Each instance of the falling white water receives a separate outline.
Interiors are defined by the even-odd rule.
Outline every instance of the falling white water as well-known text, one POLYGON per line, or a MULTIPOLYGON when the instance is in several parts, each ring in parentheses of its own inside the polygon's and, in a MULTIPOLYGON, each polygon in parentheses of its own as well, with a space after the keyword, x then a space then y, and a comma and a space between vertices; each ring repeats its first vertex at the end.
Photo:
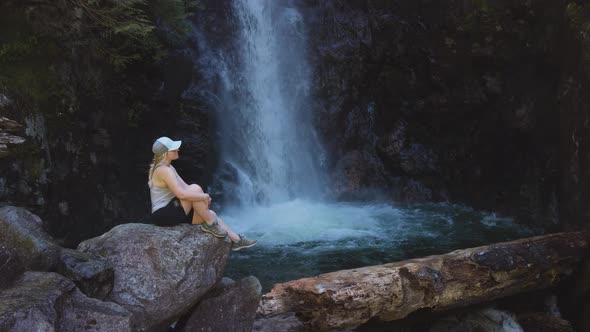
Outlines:
MULTIPOLYGON (((237 186, 233 191, 236 200, 242 203, 261 203, 272 204, 302 197, 316 198, 322 195, 323 179, 320 170, 321 149, 311 123, 310 104, 310 69, 306 54, 306 41, 301 14, 283 1, 269 0, 237 0, 232 4, 239 31, 235 39, 236 49, 234 55, 225 57, 234 61, 230 66, 233 70, 224 73, 231 77, 224 85, 222 125, 223 159, 234 174, 238 181, 237 186)), ((225 194, 232 194, 225 188, 225 194)))

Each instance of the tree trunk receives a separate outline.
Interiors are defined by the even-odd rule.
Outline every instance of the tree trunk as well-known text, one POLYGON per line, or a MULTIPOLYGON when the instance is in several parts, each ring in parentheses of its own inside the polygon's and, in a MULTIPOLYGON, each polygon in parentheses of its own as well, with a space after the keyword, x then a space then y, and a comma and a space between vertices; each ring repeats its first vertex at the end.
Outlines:
POLYGON ((334 272, 275 285, 271 291, 263 296, 259 309, 259 314, 267 316, 294 311, 302 322, 314 330, 342 329, 358 326, 373 318, 385 321, 400 319, 419 309, 438 311, 488 301, 522 292, 545 288, 572 274, 584 257, 588 257, 589 252, 590 232, 573 232, 548 235, 456 251, 446 254, 381 265, 334 272))

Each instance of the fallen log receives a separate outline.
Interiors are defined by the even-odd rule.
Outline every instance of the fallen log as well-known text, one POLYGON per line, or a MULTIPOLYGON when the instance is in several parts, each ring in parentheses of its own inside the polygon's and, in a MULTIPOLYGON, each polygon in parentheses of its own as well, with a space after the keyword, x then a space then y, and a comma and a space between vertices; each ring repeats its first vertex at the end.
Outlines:
POLYGON ((334 272, 274 285, 271 291, 263 296, 258 311, 259 315, 268 316, 295 311, 298 318, 308 327, 314 330, 346 329, 358 326, 373 318, 385 321, 400 319, 415 311, 426 308, 435 312, 487 301, 532 290, 545 288, 572 274, 584 257, 589 257, 590 232, 573 232, 534 237, 514 241, 455 251, 445 254, 381 265, 334 272))

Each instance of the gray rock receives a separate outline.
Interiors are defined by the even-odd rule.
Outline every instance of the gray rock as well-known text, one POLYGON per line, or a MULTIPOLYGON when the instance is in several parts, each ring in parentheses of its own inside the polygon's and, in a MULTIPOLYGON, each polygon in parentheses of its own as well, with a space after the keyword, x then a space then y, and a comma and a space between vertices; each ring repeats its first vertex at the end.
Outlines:
MULTIPOLYGON (((8 133, 18 135, 22 135, 24 130, 23 126, 17 122, 8 118, 0 116, 0 133, 8 133)), ((0 95, 0 106, 2 103, 2 95, 0 95)))
POLYGON ((26 272, 20 279, 15 282, 14 286, 0 292, 0 331, 55 331, 55 328, 60 310, 60 304, 66 300, 69 292, 75 288, 74 283, 64 277, 54 273, 32 272, 26 272))
POLYGON ((116 304, 104 302, 86 297, 77 289, 72 281, 56 273, 48 272, 26 272, 15 283, 12 287, 0 292, 0 331, 22 332, 37 331, 80 331, 84 330, 97 331, 131 331, 131 314, 116 304))
POLYGON ((15 250, 17 255, 24 264, 25 270, 50 270, 56 266, 61 249, 48 234, 43 231, 41 219, 37 216, 22 208, 7 206, 0 209, 0 244, 15 250))
POLYGON ((105 299, 112 289, 114 277, 114 272, 112 268, 109 264, 106 259, 100 257, 92 254, 70 249, 63 249, 60 255, 60 259, 58 263, 57 270, 59 273, 73 280, 83 293, 90 297, 105 299))
POLYGON ((0 93, 0 108, 3 108, 11 104, 12 104, 12 100, 7 96, 3 94, 0 93))
POLYGON ((255 319, 254 325, 252 331, 257 332, 273 332, 277 331, 286 332, 303 332, 307 330, 301 321, 296 317, 294 313, 290 312, 291 313, 282 314, 270 317, 263 317, 255 319))
MULTIPOLYGON (((22 125, 10 119, 0 116, 0 158, 5 157, 10 155, 9 147, 15 145, 25 143, 26 139, 18 135, 22 135, 23 129, 22 125)), ((0 109, 5 105, 3 101, 4 96, 0 94, 0 109)))
POLYGON ((105 302, 92 298, 87 297, 76 288, 64 307, 58 326, 58 331, 108 331, 119 332, 134 331, 133 325, 132 314, 117 304, 110 302, 105 302))
POLYGON ((0 290, 9 287, 16 278, 24 271, 24 267, 18 256, 14 250, 10 248, 0 245, 0 290))
MULTIPOLYGON (((575 331, 572 325, 569 321, 545 312, 532 312, 517 315, 517 320, 520 325, 524 331, 541 331, 564 332, 573 332, 575 331)), ((579 331, 588 331, 583 329, 579 329, 579 331)))
POLYGON ((410 175, 414 175, 435 174, 438 168, 438 157, 432 148, 426 146, 421 144, 410 144, 408 147, 400 152, 400 166, 401 170, 410 175))
POLYGON ((441 319, 433 324, 433 325, 429 330, 429 332, 437 332, 450 331, 463 332, 477 331, 500 332, 508 331, 515 332, 523 332, 522 328, 510 313, 490 308, 487 308, 471 312, 465 315, 451 315, 441 319))
POLYGON ((193 331, 206 331, 210 332, 221 331, 251 331, 261 296, 261 287, 260 283, 256 277, 251 276, 243 279, 235 283, 224 282, 219 289, 198 304, 191 314, 186 323, 180 330, 184 332, 193 331))
POLYGON ((194 306, 221 278, 229 252, 229 243, 204 233, 197 227, 185 224, 173 227, 159 227, 143 224, 124 224, 116 227, 99 237, 82 242, 79 246, 79 250, 104 257, 113 268, 115 275, 113 289, 107 299, 120 305, 135 314, 139 322, 138 329, 148 329, 158 327, 173 321, 194 306))
POLYGON ((367 151, 350 151, 340 158, 337 163, 334 171, 331 176, 331 180, 333 184, 332 189, 335 196, 341 199, 361 199, 375 191, 374 188, 383 188, 387 182, 386 180, 384 167, 380 159, 375 155, 367 151))
POLYGON ((417 203, 428 202, 433 201, 434 197, 432 189, 428 188, 425 184, 417 180, 402 177, 394 178, 394 190, 392 190, 392 197, 395 201, 399 202, 412 203, 417 203))
POLYGON ((379 139, 379 143, 377 147, 378 151, 381 153, 383 160, 393 163, 399 163, 399 156, 401 152, 404 148, 406 143, 407 137, 407 126, 408 126, 406 121, 401 120, 396 122, 393 129, 390 132, 379 139))

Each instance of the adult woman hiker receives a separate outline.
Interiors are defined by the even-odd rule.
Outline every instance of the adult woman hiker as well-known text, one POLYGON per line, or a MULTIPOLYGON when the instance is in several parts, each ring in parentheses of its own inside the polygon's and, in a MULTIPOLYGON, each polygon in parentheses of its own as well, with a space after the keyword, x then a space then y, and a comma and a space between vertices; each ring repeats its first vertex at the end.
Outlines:
POLYGON ((236 251, 254 246, 256 242, 235 233, 219 218, 215 212, 209 209, 211 199, 209 195, 203 192, 202 188, 195 184, 187 185, 170 163, 179 158, 179 149, 182 141, 174 141, 167 137, 160 137, 153 143, 152 150, 154 156, 149 171, 148 183, 150 190, 152 209, 152 219, 156 225, 169 226, 185 222, 197 225, 205 232, 209 233, 219 238, 229 236, 232 241, 232 250, 236 251))

